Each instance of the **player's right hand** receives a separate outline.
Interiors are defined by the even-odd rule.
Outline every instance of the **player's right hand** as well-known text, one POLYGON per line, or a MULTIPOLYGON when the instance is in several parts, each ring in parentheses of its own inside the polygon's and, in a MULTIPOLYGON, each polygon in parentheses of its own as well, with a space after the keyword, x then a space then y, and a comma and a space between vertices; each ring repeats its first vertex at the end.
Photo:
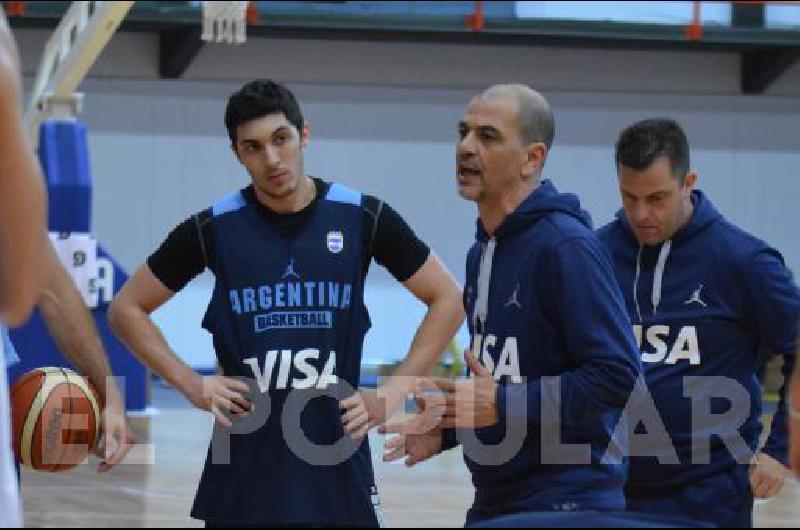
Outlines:
POLYGON ((243 417, 253 410, 253 403, 248 397, 251 388, 245 383, 235 379, 217 375, 202 377, 201 382, 201 393, 197 396, 189 396, 189 398, 196 407, 212 413, 220 426, 230 429, 233 425, 228 415, 243 417))

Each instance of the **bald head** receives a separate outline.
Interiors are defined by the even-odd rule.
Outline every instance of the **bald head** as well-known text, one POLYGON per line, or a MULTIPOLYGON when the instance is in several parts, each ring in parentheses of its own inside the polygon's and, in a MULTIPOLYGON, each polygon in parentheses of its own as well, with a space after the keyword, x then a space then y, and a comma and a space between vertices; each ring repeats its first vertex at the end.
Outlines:
POLYGON ((493 85, 476 97, 483 100, 503 100, 515 104, 517 108, 517 117, 520 130, 520 138, 525 146, 535 142, 542 142, 550 149, 553 143, 555 128, 554 117, 548 101, 538 92, 524 84, 503 84, 499 85, 493 85))

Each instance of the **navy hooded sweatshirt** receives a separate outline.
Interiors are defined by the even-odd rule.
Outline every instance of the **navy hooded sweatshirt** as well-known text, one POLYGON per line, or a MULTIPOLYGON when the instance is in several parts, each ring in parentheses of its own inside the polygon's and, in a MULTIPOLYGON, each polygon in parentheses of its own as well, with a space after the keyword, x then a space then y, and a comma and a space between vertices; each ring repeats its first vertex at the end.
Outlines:
POLYGON ((545 181, 489 236, 478 220, 477 240, 468 255, 465 299, 473 350, 499 382, 498 401, 500 424, 473 432, 484 445, 496 445, 506 438, 506 429, 523 428, 524 440, 513 455, 501 462, 479 463, 472 459, 461 432, 459 437, 465 446, 465 458, 477 490, 472 513, 483 514, 536 511, 623 510, 626 463, 601 463, 630 392, 641 370, 631 325, 607 254, 591 229, 591 221, 574 194, 560 194, 550 181, 545 181), (544 388, 558 376, 560 385, 560 414, 542 414, 543 398, 552 405, 552 398, 544 388), (581 456, 558 454, 551 445, 555 438, 563 445, 576 444, 582 447, 581 456))
MULTIPOLYGON (((597 233, 611 255, 640 346, 647 384, 680 463, 667 463, 666 453, 658 448, 661 464, 655 455, 631 457, 629 487, 642 489, 684 486, 731 468, 738 461, 745 464, 748 453, 756 449, 761 431, 761 388, 756 374, 771 354, 785 354, 784 374, 792 373, 800 303, 800 294, 779 252, 725 220, 701 191, 694 191, 692 197, 694 212, 688 224, 662 245, 640 247, 622 211, 615 220, 597 233), (724 415, 731 411, 735 388, 707 376, 722 376, 738 383, 739 393, 738 405, 747 407, 739 425, 733 425, 724 415), (708 443, 708 459, 698 452, 693 456, 693 443, 708 443), (730 435, 738 431, 746 445, 744 452, 730 435), (696 409, 693 428, 693 398, 696 409), (728 439, 731 450, 722 440, 728 439)), ((786 404, 782 398, 764 451, 785 464, 787 448, 786 404)))

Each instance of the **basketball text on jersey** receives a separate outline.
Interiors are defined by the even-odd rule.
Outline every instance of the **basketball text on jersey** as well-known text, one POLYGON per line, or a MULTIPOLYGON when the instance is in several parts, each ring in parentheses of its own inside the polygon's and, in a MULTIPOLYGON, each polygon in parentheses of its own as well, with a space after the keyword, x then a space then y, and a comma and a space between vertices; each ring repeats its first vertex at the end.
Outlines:
POLYGON ((331 309, 346 310, 351 307, 352 285, 332 282, 303 281, 305 282, 282 282, 271 285, 262 285, 229 290, 229 296, 231 311, 238 315, 257 313, 253 316, 255 333, 260 333, 274 329, 333 329, 335 312, 331 309))
POLYGON ((673 365, 681 361, 687 361, 693 366, 701 364, 700 351, 696 326, 681 326, 676 339, 670 345, 668 341, 673 335, 671 326, 664 325, 655 325, 645 328, 641 325, 634 325, 633 330, 639 347, 642 352, 641 359, 643 363, 663 363, 667 365, 673 365), (656 351, 645 352, 643 346, 643 338, 647 343, 648 347, 656 351))

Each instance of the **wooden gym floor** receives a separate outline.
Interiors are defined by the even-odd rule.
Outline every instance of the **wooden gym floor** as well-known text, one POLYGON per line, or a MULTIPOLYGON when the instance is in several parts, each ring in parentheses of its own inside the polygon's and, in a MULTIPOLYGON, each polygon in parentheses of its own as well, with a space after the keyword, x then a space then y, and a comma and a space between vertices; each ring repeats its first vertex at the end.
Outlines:
MULTIPOLYGON (((96 474, 96 464, 83 466, 69 473, 54 475, 22 470, 22 480, 26 527, 198 527, 203 525, 188 516, 206 452, 211 427, 209 415, 189 408, 173 391, 155 386, 154 404, 160 412, 152 417, 133 420, 136 428, 152 447, 138 447, 126 464, 106 475, 96 474)), ((446 527, 461 526, 472 495, 472 487, 460 453, 452 451, 410 471, 402 465, 375 462, 375 470, 387 525, 391 527, 446 527)), ((800 518, 800 485, 792 479, 777 498, 756 506, 756 525, 763 527, 795 527, 800 518)), ((381 456, 382 437, 372 434, 373 455, 381 456)))

